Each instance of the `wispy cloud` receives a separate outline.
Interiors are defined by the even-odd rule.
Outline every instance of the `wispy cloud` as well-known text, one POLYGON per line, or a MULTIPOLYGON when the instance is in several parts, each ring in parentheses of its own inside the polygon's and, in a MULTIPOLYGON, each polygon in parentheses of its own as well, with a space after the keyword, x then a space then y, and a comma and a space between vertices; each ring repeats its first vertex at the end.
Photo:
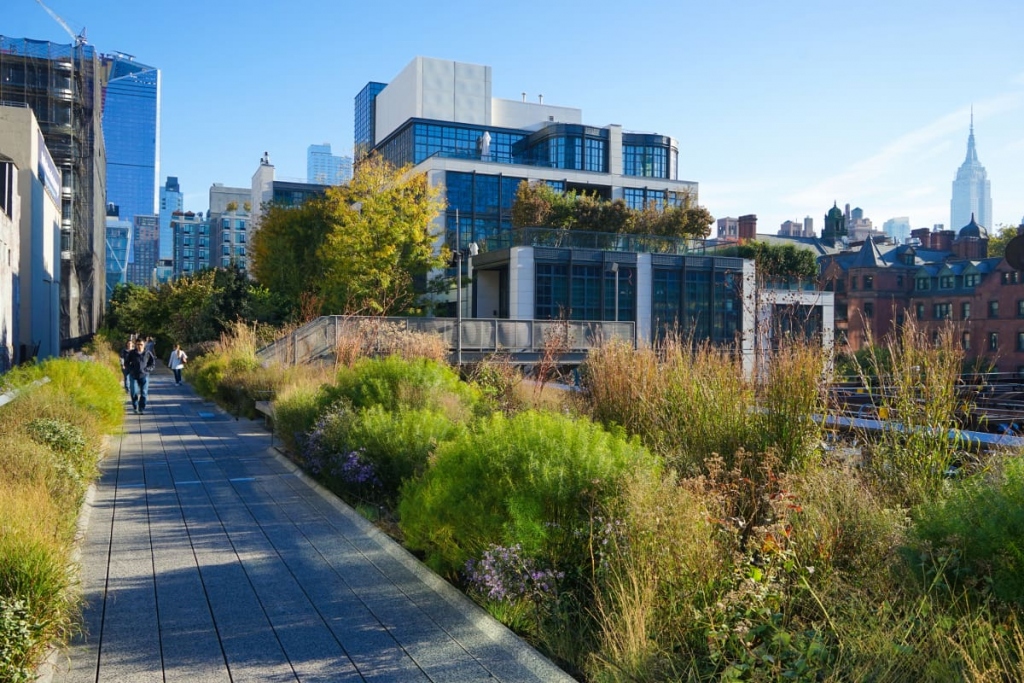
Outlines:
MULTIPOLYGON (((784 198, 785 202, 797 207, 819 204, 836 197, 864 197, 874 195, 882 188, 898 191, 899 174, 906 172, 908 166, 917 165, 950 148, 952 135, 962 135, 965 121, 970 115, 970 106, 955 110, 920 128, 903 135, 882 147, 878 152, 853 164, 845 170, 784 198)), ((974 104, 974 117, 978 121, 997 114, 1018 109, 1024 102, 1024 94, 1015 92, 974 104)))

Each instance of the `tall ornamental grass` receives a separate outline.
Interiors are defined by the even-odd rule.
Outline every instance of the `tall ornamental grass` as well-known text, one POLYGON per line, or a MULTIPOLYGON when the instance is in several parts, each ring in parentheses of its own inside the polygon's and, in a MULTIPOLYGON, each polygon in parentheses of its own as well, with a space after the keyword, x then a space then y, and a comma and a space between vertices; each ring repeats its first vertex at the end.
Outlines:
POLYGON ((893 336, 880 345, 869 345, 866 359, 857 366, 862 383, 871 389, 870 395, 875 411, 885 423, 885 429, 864 432, 860 436, 865 443, 869 466, 881 484, 900 501, 909 504, 930 500, 940 494, 952 467, 963 462, 966 446, 962 439, 951 437, 951 433, 961 426, 969 408, 959 392, 963 353, 955 326, 947 323, 931 336, 911 319, 893 336))

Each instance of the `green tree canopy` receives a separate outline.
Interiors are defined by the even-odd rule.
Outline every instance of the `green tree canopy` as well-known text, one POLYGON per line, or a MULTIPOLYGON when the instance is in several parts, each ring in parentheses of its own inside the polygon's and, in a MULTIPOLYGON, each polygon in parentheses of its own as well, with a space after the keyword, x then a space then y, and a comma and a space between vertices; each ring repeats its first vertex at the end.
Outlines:
POLYGON ((779 245, 756 241, 720 250, 719 254, 725 256, 736 256, 741 258, 754 260, 758 275, 763 278, 812 278, 818 275, 818 264, 814 253, 807 249, 801 249, 791 244, 779 245))
POLYGON ((574 192, 559 192, 543 181, 531 183, 524 181, 519 185, 512 211, 512 223, 515 228, 535 227, 615 233, 642 234, 684 238, 707 237, 714 219, 707 209, 696 204, 692 197, 687 196, 681 205, 661 209, 653 205, 640 210, 632 209, 621 199, 607 201, 590 194, 574 192))
POLYGON ((997 227, 990 237, 988 244, 988 256, 993 257, 1001 257, 1005 256, 1006 246, 1013 238, 1017 236, 1017 226, 1007 225, 1004 224, 997 227))
POLYGON ((417 299, 416 280, 425 278, 430 270, 441 267, 447 262, 444 254, 435 254, 434 245, 436 237, 431 228, 433 221, 444 207, 439 188, 431 185, 425 174, 410 175, 407 168, 397 169, 378 156, 373 155, 359 164, 349 185, 327 189, 333 202, 331 220, 332 226, 318 252, 324 273, 318 288, 327 311, 339 313, 389 314, 408 309, 417 299))

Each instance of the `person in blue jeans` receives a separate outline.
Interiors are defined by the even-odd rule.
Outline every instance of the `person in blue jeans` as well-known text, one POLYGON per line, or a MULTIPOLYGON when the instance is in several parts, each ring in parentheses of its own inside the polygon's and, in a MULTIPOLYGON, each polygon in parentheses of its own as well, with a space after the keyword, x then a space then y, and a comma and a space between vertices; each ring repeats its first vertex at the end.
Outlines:
POLYGON ((148 389, 150 374, 156 366, 156 359, 153 353, 146 348, 145 340, 137 339, 136 348, 128 354, 126 362, 129 372, 133 410, 143 415, 148 402, 148 389))

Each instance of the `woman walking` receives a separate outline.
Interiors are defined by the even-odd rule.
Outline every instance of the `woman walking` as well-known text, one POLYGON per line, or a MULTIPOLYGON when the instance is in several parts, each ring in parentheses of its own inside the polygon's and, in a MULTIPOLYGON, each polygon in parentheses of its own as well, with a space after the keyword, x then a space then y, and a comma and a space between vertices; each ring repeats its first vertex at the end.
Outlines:
POLYGON ((168 366, 173 371, 175 380, 175 385, 182 385, 182 371, 188 359, 186 353, 181 349, 180 344, 175 344, 173 350, 170 355, 168 366))

